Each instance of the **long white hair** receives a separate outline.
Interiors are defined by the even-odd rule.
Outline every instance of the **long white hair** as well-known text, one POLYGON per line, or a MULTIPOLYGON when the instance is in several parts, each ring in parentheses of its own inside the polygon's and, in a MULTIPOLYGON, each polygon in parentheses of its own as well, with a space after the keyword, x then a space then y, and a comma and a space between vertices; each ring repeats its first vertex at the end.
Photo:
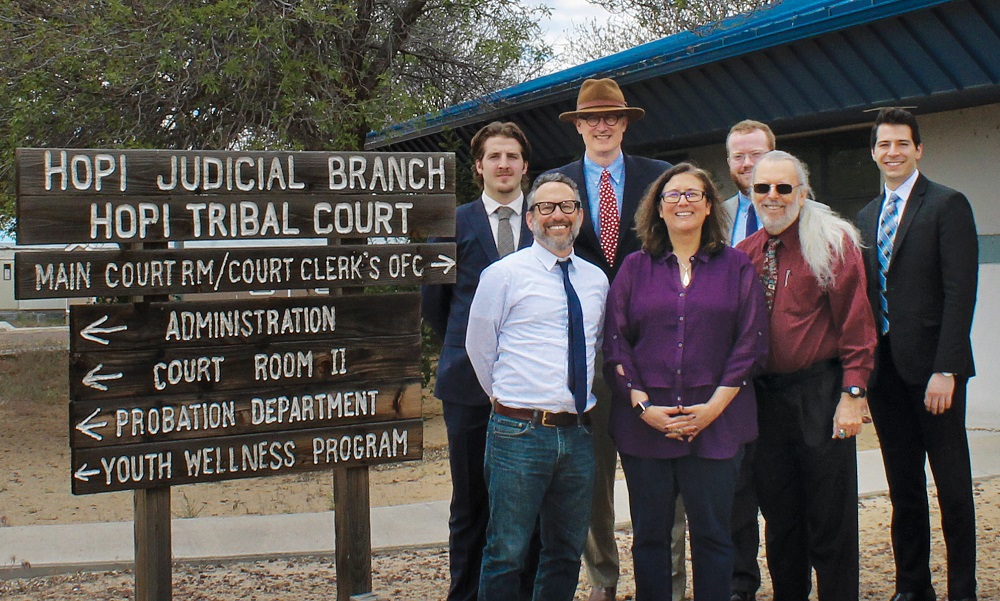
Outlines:
POLYGON ((859 249, 861 245, 859 232, 855 226, 835 213, 830 207, 815 200, 808 178, 808 169, 800 159, 787 152, 775 150, 768 153, 758 162, 787 160, 793 164, 800 182, 806 191, 807 197, 800 211, 799 218, 799 235, 803 257, 821 288, 825 290, 833 287, 836 283, 835 269, 838 263, 842 262, 849 245, 859 249))

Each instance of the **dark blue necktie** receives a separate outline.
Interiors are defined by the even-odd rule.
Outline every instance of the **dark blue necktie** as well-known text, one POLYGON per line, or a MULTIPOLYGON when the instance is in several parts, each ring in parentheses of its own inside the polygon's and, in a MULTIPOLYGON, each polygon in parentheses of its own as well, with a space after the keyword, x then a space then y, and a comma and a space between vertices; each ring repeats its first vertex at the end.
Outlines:
POLYGON ((749 206, 747 213, 746 227, 745 232, 745 236, 748 237, 754 233, 758 230, 758 225, 754 205, 751 203, 749 206))
POLYGON ((582 415, 586 411, 587 401, 587 369, 586 348, 583 321, 583 313, 581 303, 570 279, 568 270, 571 260, 566 260, 558 263, 563 273, 563 282, 566 293, 569 319, 568 329, 569 347, 568 370, 568 385, 574 397, 577 413, 582 415))

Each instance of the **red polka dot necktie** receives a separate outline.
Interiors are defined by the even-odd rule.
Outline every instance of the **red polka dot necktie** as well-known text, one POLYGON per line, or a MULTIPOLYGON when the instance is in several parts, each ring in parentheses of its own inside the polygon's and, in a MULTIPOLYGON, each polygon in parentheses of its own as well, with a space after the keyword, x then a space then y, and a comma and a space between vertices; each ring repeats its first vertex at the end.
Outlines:
POLYGON ((617 202, 611 181, 610 174, 606 169, 601 174, 599 190, 599 220, 601 248, 609 265, 614 265, 618 243, 618 236, 620 223, 617 202))

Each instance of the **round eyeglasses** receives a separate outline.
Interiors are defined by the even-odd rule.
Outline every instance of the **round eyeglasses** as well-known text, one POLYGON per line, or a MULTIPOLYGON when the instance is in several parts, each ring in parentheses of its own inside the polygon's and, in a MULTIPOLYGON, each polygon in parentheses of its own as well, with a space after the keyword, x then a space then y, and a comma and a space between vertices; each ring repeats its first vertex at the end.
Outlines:
POLYGON ((624 115, 620 114, 605 114, 603 115, 591 115, 583 118, 589 127, 595 127, 599 125, 602 119, 607 126, 615 126, 624 115))

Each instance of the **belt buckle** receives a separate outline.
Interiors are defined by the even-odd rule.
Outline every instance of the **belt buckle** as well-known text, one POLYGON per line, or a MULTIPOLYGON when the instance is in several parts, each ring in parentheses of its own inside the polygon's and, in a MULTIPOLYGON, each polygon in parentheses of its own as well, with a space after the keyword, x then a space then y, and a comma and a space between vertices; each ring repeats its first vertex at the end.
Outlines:
POLYGON ((556 427, 556 424, 552 423, 548 423, 548 419, 552 412, 548 411, 543 411, 540 423, 544 426, 551 427, 556 427))

